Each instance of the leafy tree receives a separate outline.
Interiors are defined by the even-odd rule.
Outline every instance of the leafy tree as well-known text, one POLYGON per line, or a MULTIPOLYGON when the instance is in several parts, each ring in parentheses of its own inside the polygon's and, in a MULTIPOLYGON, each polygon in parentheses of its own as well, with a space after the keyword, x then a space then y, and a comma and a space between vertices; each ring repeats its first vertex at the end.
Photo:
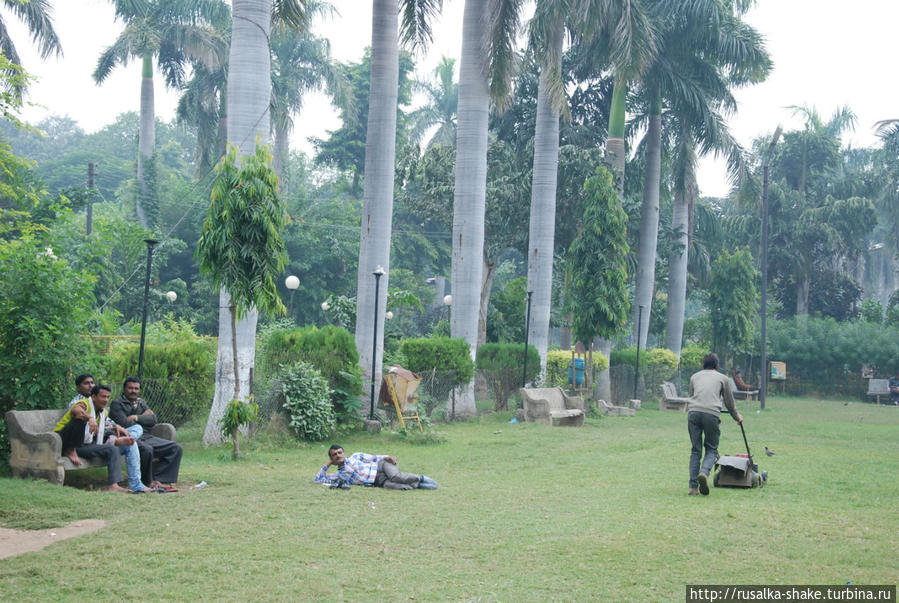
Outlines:
POLYGON ((747 248, 740 248, 732 253, 724 249, 713 265, 709 297, 709 303, 713 335, 713 348, 728 351, 735 351, 748 343, 752 332, 752 321, 757 311, 757 291, 756 284, 757 272, 753 266, 752 256, 747 248))
POLYGON ((238 148, 230 144, 228 151, 216 168, 216 179, 211 193, 212 200, 196 251, 201 270, 212 277, 213 283, 227 291, 231 301, 229 309, 232 339, 232 368, 234 372, 234 399, 241 399, 236 321, 254 307, 273 313, 284 313, 285 309, 276 288, 275 279, 287 263, 282 235, 285 219, 284 208, 277 191, 277 178, 271 165, 272 158, 267 146, 257 144, 255 153, 238 160, 238 148))
POLYGON ((861 320, 875 324, 880 324, 883 322, 884 312, 883 307, 878 300, 869 298, 862 301, 861 307, 859 309, 859 316, 861 320))
POLYGON ((582 231, 571 244, 566 261, 566 290, 564 312, 571 315, 571 332, 578 341, 591 341, 598 336, 609 339, 619 333, 626 323, 629 306, 627 291, 627 274, 625 258, 629 251, 626 239, 627 218, 619 204, 611 173, 605 167, 596 167, 596 174, 584 183, 587 195, 583 216, 582 231))
MULTIPOLYGON (((1 0, 0 5, 12 12, 26 25, 34 43, 38 45, 41 59, 48 59, 51 55, 62 56, 62 48, 53 25, 52 10, 49 0, 1 0)), ((8 27, 4 19, 4 15, 0 11, 0 53, 13 65, 20 66, 21 62, 17 49, 8 31, 8 27)), ((20 99, 27 85, 24 80, 5 78, 2 86, 8 91, 12 91, 20 99)), ((5 67, 3 73, 9 73, 5 67)))

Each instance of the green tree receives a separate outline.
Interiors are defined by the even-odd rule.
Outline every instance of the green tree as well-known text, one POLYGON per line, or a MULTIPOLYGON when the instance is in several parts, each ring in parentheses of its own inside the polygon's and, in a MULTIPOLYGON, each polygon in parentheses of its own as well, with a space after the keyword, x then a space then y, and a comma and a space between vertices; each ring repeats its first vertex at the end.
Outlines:
MULTIPOLYGON (((26 25, 34 43, 38 46, 41 59, 48 59, 51 55, 62 56, 62 48, 53 24, 51 3, 47 0, 1 0, 0 6, 13 13, 26 25)), ((2 11, 0 11, 0 52, 8 61, 17 66, 21 66, 21 60, 15 45, 9 34, 7 22, 2 11)), ((27 85, 25 81, 14 79, 5 78, 3 82, 4 87, 20 98, 27 85)), ((5 67, 3 73, 9 73, 5 67)))
POLYGON ((604 167, 597 167, 596 174, 584 183, 587 194, 583 216, 582 231, 571 244, 566 261, 566 289, 564 312, 571 315, 571 332, 578 341, 591 341, 598 336, 608 340, 620 333, 626 322, 629 305, 627 290, 627 272, 625 258, 629 251, 626 239, 627 216, 620 206, 611 173, 604 167))
MULTIPOLYGON (((216 169, 216 179, 211 193, 212 200, 196 251, 201 270, 211 276, 214 284, 227 292, 230 302, 228 310, 230 316, 232 353, 231 368, 223 361, 223 370, 232 369, 234 376, 232 399, 241 400, 237 320, 256 308, 272 313, 285 313, 275 282, 286 262, 286 256, 282 235, 285 222, 285 210, 278 193, 278 181, 271 164, 272 158, 268 147, 257 143, 255 153, 238 160, 238 147, 231 145, 216 169)), ((214 425, 218 425, 225 408, 213 405, 209 421, 214 425)))
POLYGON ((709 302, 713 336, 713 349, 722 350, 722 356, 726 358, 728 352, 734 352, 748 344, 752 333, 753 318, 757 313, 757 290, 756 286, 757 272, 753 266, 753 259, 747 247, 737 249, 732 253, 725 249, 714 263, 712 269, 712 280, 710 285, 709 302))

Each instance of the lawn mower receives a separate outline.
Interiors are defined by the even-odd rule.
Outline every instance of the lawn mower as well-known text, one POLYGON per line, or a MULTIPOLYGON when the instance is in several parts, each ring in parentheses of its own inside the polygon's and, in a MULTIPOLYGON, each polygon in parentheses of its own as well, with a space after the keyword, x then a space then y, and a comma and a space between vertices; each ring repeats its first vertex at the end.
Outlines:
POLYGON ((751 488, 764 486, 767 480, 767 471, 759 472, 758 464, 754 464, 742 422, 739 422, 746 449, 746 454, 740 454, 719 457, 715 466, 716 471, 713 478, 714 487, 728 487, 751 488))

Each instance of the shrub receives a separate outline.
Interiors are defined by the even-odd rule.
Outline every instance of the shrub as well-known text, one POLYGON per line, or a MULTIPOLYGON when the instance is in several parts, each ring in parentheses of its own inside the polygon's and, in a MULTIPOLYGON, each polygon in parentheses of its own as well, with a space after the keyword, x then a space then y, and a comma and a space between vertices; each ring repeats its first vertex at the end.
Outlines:
POLYGON ((300 361, 282 369, 280 376, 278 393, 282 407, 287 410, 290 418, 289 425, 297 436, 302 439, 319 441, 328 437, 334 430, 336 423, 335 415, 331 400, 331 391, 327 380, 310 362, 300 361))
POLYGON ((665 348, 654 348, 647 350, 646 369, 646 391, 655 393, 662 382, 671 380, 677 369, 678 365, 678 359, 675 353, 665 348))
MULTIPOLYGON (((478 350, 476 364, 477 368, 482 371, 493 393, 495 410, 500 411, 508 409, 508 400, 511 394, 521 386, 523 366, 523 344, 505 343, 485 343, 478 350)), ((526 381, 533 381, 540 372, 540 361, 538 352, 534 346, 528 344, 527 355, 527 364, 528 372, 526 376, 526 381)))
MULTIPOLYGON (((569 367, 571 363, 571 352, 562 350, 552 350, 547 353, 547 363, 545 387, 559 387, 566 388, 569 384, 569 367)), ((598 351, 594 351, 592 357, 594 372, 598 373, 608 368, 608 361, 605 355, 598 351)))
POLYGON ((859 318, 864 321, 870 323, 879 324, 883 322, 884 310, 879 300, 868 298, 861 302, 859 310, 859 318))
POLYGON ((260 353, 262 363, 272 375, 278 373, 277 367, 293 363, 298 359, 310 363, 326 378, 329 384, 331 400, 337 420, 341 423, 351 422, 361 405, 362 383, 362 375, 354 338, 346 329, 334 326, 327 326, 320 329, 313 326, 279 330, 272 331, 263 343, 260 353))
POLYGON ((408 365, 404 367, 420 375, 430 371, 447 372, 454 372, 456 384, 462 385, 471 381, 474 373, 474 364, 471 359, 469 344, 462 338, 432 337, 428 338, 407 339, 400 345, 400 351, 408 365))
POLYGON ((702 361, 705 355, 709 354, 709 348, 705 345, 695 343, 691 343, 683 347, 681 351, 681 357, 680 361, 682 374, 691 374, 702 369, 702 361))
MULTIPOLYGON (((215 354, 210 341, 196 340, 145 346, 142 379, 142 395, 162 420, 180 426, 208 409, 214 394, 215 378, 215 354)), ((138 365, 139 345, 129 344, 114 348, 109 357, 107 376, 113 384, 120 384, 126 377, 136 374, 138 365)))

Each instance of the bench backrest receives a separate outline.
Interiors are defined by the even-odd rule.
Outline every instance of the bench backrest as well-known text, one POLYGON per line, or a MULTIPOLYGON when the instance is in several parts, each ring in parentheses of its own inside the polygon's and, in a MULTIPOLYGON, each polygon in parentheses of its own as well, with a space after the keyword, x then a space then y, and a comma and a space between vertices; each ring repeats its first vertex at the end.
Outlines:
POLYGON ((870 379, 868 386, 868 395, 889 395, 889 379, 870 379))
POLYGON ((567 409, 566 408, 564 393, 561 388, 556 387, 554 388, 536 388, 522 389, 523 395, 532 400, 538 400, 542 399, 548 402, 549 412, 567 409))
POLYGON ((36 410, 20 411, 14 410, 6 412, 6 420, 11 430, 18 429, 26 433, 34 434, 52 431, 59 420, 65 413, 66 409, 51 409, 47 410, 36 410))
POLYGON ((673 398, 677 397, 676 389, 673 383, 669 382, 663 382, 661 386, 663 392, 664 398, 673 398))

